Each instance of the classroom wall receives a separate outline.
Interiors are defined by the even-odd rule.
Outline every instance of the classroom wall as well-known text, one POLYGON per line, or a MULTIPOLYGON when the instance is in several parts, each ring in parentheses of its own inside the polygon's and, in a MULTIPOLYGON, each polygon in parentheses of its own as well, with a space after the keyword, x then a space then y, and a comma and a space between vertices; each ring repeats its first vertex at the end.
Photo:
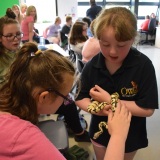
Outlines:
POLYGON ((4 1, 1 0, 0 3, 0 17, 4 16, 7 8, 12 7, 13 4, 18 4, 19 6, 19 0, 2 0, 4 1))
POLYGON ((42 35, 45 28, 52 24, 53 24, 54 21, 56 16, 56 12, 57 12, 59 17, 60 17, 62 21, 61 26, 62 26, 66 23, 65 21, 66 15, 71 15, 73 19, 73 23, 78 18, 77 11, 77 4, 78 6, 77 0, 66 0, 68 1, 61 0, 57 0, 57 5, 58 7, 56 9, 56 1, 54 0, 44 0, 46 1, 42 0, 26 0, 27 5, 30 4, 32 4, 36 6, 38 15, 38 21, 35 25, 36 28, 38 28, 40 36, 41 35, 42 35), (52 22, 46 23, 42 23, 43 17, 47 17, 47 20, 49 20, 52 22), (44 8, 47 8, 47 12, 42 12, 44 8), (46 4, 40 5, 38 4, 41 4, 37 2, 45 3, 46 4), (49 14, 48 16, 45 14, 49 14), (52 17, 51 15, 52 13, 52 17))
POLYGON ((77 8, 78 4, 77 0, 66 0, 68 1, 62 0, 57 0, 58 6, 58 16, 60 16, 62 20, 62 24, 66 23, 65 22, 65 19, 66 15, 71 15, 73 19, 74 22, 78 17, 77 12, 77 8))
MULTIPOLYGON (((25 1, 27 5, 28 6, 32 5, 36 7, 37 13, 38 14, 37 19, 37 23, 52 22, 53 22, 56 16, 56 9, 55 0, 27 0, 25 1)), ((22 2, 22 0, 21 0, 21 4, 22 2)))

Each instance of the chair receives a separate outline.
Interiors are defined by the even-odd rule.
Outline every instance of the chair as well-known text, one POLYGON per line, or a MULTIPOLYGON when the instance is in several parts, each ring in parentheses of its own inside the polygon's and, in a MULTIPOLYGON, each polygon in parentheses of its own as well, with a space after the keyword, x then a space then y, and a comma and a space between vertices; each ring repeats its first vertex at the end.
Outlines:
POLYGON ((68 149, 69 148, 68 135, 66 127, 63 121, 58 121, 50 120, 46 120, 48 121, 43 121, 39 122, 37 126, 40 128, 40 129, 46 136, 54 145, 61 153, 65 153, 68 149))
POLYGON ((76 64, 77 62, 76 66, 79 73, 81 73, 84 66, 84 63, 81 61, 83 60, 77 59, 76 64))
POLYGON ((155 35, 156 29, 156 19, 155 18, 151 18, 149 23, 148 26, 148 31, 141 31, 141 33, 145 33, 146 37, 145 41, 141 41, 140 44, 144 45, 142 44, 148 44, 152 45, 155 43, 153 41, 149 40, 148 39, 149 34, 151 36, 155 35))
POLYGON ((73 50, 69 48, 68 52, 70 61, 73 63, 77 62, 76 61, 76 56, 73 50))

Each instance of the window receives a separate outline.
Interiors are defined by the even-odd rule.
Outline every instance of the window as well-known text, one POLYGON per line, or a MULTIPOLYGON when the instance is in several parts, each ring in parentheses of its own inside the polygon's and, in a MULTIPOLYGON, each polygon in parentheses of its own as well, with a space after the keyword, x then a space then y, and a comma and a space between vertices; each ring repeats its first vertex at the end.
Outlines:
POLYGON ((130 0, 108 0, 110 1, 106 0, 106 2, 130 2, 130 0))
POLYGON ((138 16, 142 16, 151 15, 151 13, 155 13, 156 16, 157 8, 159 7, 155 6, 150 6, 146 5, 148 6, 145 5, 141 6, 143 5, 139 5, 138 10, 138 16))
POLYGON ((139 0, 139 2, 159 2, 159 0, 139 0))
POLYGON ((130 9, 130 7, 126 5, 111 5, 113 4, 109 5, 108 4, 104 7, 107 9, 114 7, 127 7, 125 8, 130 9))

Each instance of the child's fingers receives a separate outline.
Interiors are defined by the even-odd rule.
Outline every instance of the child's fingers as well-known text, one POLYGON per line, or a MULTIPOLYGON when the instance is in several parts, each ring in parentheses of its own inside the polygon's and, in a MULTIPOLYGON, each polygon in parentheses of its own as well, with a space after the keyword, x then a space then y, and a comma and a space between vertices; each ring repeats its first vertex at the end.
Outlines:
POLYGON ((128 120, 131 121, 132 115, 130 111, 129 110, 128 116, 128 120))
POLYGON ((108 122, 110 122, 112 120, 113 116, 113 112, 110 110, 108 112, 108 122))
POLYGON ((120 113, 121 109, 121 104, 122 106, 120 99, 117 104, 116 111, 115 109, 115 114, 120 113))
POLYGON ((97 85, 95 85, 95 90, 99 91, 104 90, 102 88, 97 85))

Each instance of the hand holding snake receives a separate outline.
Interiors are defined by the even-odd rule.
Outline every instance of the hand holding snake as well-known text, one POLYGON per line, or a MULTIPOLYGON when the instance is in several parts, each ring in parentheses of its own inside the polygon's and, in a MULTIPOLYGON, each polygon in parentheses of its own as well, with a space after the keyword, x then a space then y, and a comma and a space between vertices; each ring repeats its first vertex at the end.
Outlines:
POLYGON ((110 102, 110 96, 111 98, 110 94, 97 85, 94 86, 96 87, 93 87, 90 91, 90 95, 92 98, 93 99, 96 101, 101 102, 105 102, 101 104, 103 104, 103 110, 99 110, 98 112, 92 112, 95 113, 98 115, 103 116, 108 116, 109 110, 111 107, 112 106, 108 103, 104 103, 106 102, 110 102))
POLYGON ((90 95, 92 98, 93 99, 99 102, 110 102, 111 95, 106 91, 99 86, 97 85, 94 86, 94 87, 90 89, 90 95))
MULTIPOLYGON (((88 112, 93 113, 91 114, 97 113, 103 110, 105 106, 110 104, 111 106, 112 113, 113 112, 115 112, 117 106, 119 95, 117 92, 115 94, 114 92, 111 96, 111 100, 107 102, 106 101, 95 101, 95 100, 91 102, 93 103, 89 104, 87 108, 88 112)), ((105 91, 98 86, 94 86, 96 87, 94 88, 90 91, 90 95, 94 95, 94 97, 99 96, 100 96, 101 100, 104 98, 102 97, 106 97, 102 94, 107 94, 109 93, 105 91), (95 90, 96 88, 100 89, 101 93, 98 92, 100 91, 95 90), (93 93, 96 92, 98 93, 93 93)), ((108 129, 108 125, 107 122, 102 122, 104 121, 100 122, 98 128, 99 126, 99 131, 95 133, 93 138, 96 139, 103 133, 103 128, 101 127, 106 127, 104 128, 108 129)))
POLYGON ((122 140, 123 138, 126 139, 127 137, 127 136, 130 124, 131 118, 132 117, 131 113, 127 108, 125 104, 121 103, 121 101, 119 101, 117 105, 117 106, 116 110, 114 114, 113 113, 112 111, 109 112, 108 117, 108 131, 110 135, 112 135, 120 137, 122 140))

